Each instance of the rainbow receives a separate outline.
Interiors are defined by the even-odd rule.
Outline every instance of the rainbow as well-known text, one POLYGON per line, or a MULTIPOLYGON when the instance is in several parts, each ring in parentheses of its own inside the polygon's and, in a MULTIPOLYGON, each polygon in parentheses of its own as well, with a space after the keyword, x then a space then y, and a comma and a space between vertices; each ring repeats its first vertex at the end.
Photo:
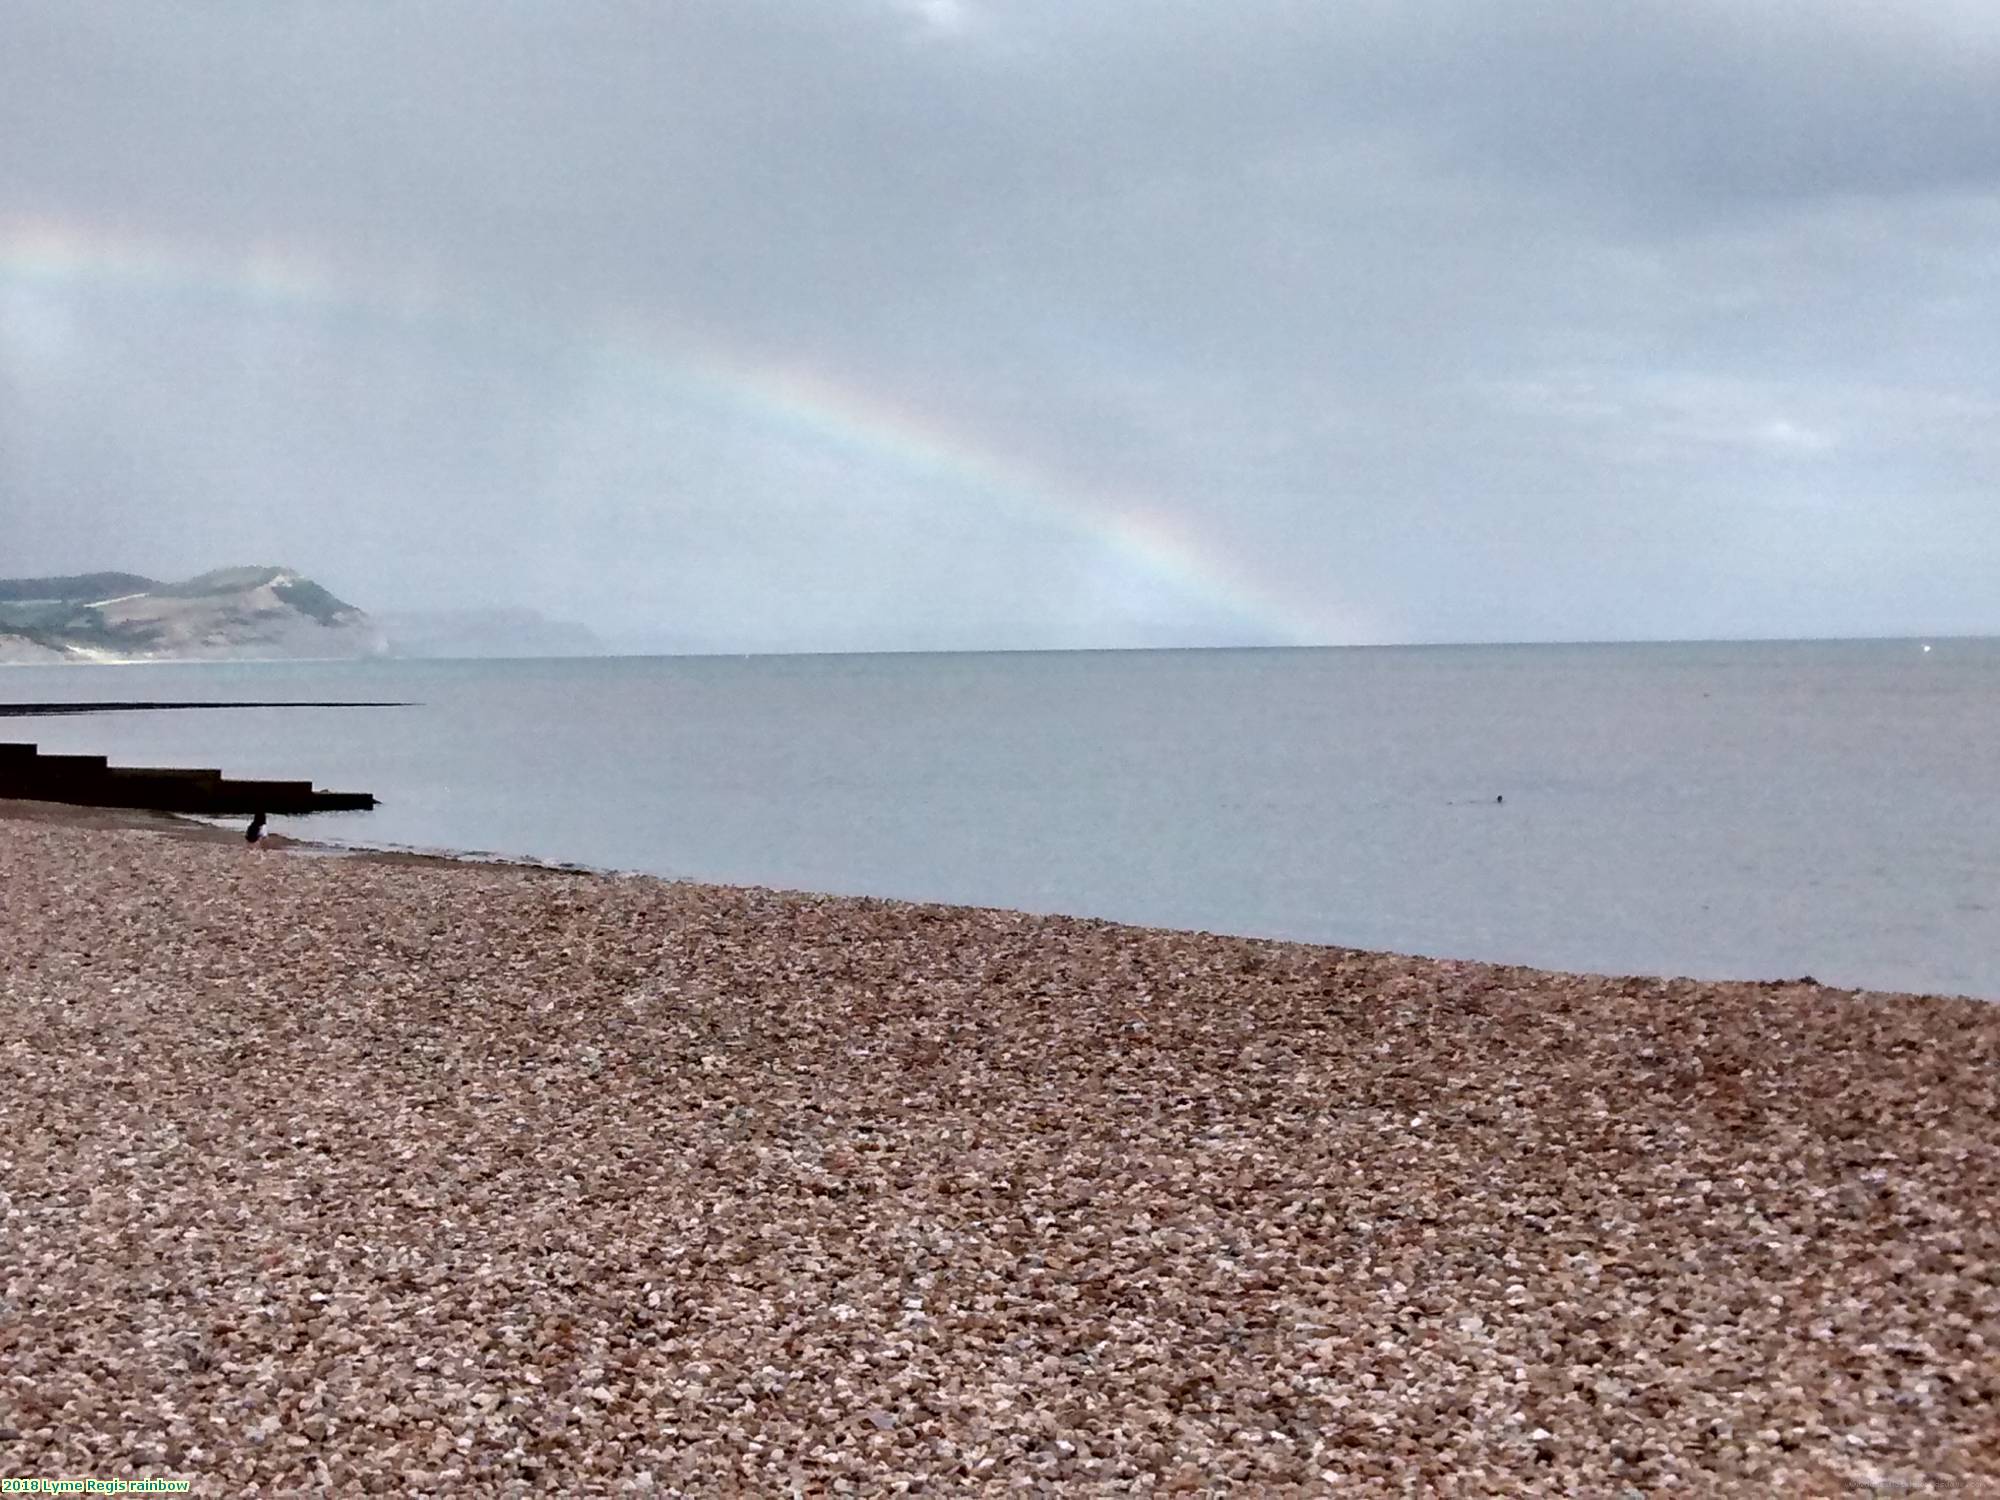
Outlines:
POLYGON ((238 253, 95 233, 50 220, 0 220, 0 300, 11 289, 108 285, 186 296, 302 317, 353 332, 416 335, 451 346, 549 349, 583 346, 620 378, 675 398, 718 402, 794 440, 825 445, 899 473, 977 496, 986 505, 1097 547, 1155 587, 1235 622, 1247 641, 1292 645, 1340 644, 1372 636, 1369 625, 1323 604, 1303 600, 1258 574, 1213 539, 1143 500, 1078 485, 1007 454, 923 412, 802 367, 759 362, 680 332, 659 335, 634 320, 579 329, 557 329, 504 313, 498 306, 454 299, 423 277, 343 276, 330 262, 271 242, 238 253))

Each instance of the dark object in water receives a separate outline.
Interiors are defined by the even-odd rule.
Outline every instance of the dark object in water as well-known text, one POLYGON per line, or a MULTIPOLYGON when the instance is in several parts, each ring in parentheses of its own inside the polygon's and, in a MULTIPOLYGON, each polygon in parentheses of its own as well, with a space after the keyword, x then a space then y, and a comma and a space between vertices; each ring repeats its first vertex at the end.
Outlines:
POLYGON ((1504 804, 1504 795, 1496 795, 1495 800, 1494 798, 1496 804, 1504 804))
POLYGON ((252 845, 257 844, 264 835, 266 823, 266 814, 260 810, 254 816, 245 834, 246 842, 252 845))
POLYGON ((372 794, 317 791, 309 781, 233 780, 212 769, 110 767, 103 756, 41 755, 34 744, 0 743, 0 797, 38 800, 84 806, 129 808, 217 816, 269 813, 293 815, 327 811, 372 809, 376 804, 372 794))

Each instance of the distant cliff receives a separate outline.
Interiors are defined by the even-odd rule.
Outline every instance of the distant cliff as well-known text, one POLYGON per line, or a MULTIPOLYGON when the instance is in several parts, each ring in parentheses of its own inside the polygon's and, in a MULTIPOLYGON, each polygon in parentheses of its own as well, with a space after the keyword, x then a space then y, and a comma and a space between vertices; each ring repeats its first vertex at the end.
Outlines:
POLYGON ((51 578, 0 579, 0 663, 357 658, 382 654, 386 643, 377 622, 308 578, 283 567, 237 567, 214 571, 174 584, 130 574, 100 573, 51 578))

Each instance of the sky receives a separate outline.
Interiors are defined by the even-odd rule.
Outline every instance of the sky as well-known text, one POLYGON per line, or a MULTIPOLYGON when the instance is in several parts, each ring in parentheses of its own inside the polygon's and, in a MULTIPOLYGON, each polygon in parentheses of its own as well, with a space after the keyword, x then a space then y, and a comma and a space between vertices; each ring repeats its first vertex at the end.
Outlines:
POLYGON ((1210 0, 341 0, 0 0, 0 574, 126 569, 168 578, 231 563, 286 563, 368 609, 533 607, 640 650, 868 650, 2000 633, 2000 7, 1987 0, 1210 0))

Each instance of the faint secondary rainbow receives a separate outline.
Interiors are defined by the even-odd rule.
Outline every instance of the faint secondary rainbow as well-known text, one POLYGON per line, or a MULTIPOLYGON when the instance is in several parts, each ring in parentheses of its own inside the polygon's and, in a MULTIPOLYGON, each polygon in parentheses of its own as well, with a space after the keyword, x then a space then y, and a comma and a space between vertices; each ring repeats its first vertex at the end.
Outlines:
POLYGON ((338 328, 414 333, 455 346, 583 350, 625 378, 679 397, 722 402, 787 435, 819 442, 977 497, 1026 522, 1054 529, 1097 547, 1150 582, 1241 623, 1257 636, 1277 644, 1336 644, 1368 634, 1365 625, 1326 607, 1299 599, 1196 531, 1143 502, 1109 495, 1035 468, 920 411, 797 366, 754 362, 720 346, 679 335, 653 335, 631 322, 608 328, 562 328, 505 313, 497 303, 476 304, 449 297, 421 278, 342 277, 329 262, 270 243, 237 257, 149 240, 80 231, 66 222, 0 220, 0 293, 8 287, 110 285, 209 298, 312 318, 338 328))

